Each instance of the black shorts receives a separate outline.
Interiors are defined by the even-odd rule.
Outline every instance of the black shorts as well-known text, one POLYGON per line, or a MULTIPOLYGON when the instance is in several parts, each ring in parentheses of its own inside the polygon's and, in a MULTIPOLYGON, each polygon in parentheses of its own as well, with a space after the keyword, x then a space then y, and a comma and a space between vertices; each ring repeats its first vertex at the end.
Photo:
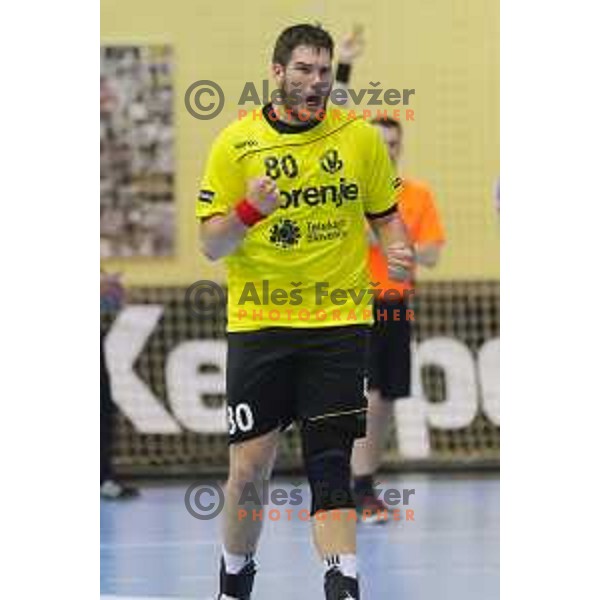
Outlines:
POLYGON ((367 385, 368 389, 378 389, 384 399, 392 400, 409 396, 411 384, 411 322, 407 314, 407 305, 403 300, 394 302, 375 302, 374 307, 375 322, 371 334, 369 352, 367 385))
POLYGON ((370 328, 367 324, 321 328, 271 328, 249 332, 228 333, 227 386, 229 441, 233 443, 253 438, 276 429, 284 429, 295 420, 300 421, 345 415, 356 416, 348 421, 356 424, 355 438, 364 436, 366 401, 364 390, 364 380, 366 373, 367 346, 370 328))

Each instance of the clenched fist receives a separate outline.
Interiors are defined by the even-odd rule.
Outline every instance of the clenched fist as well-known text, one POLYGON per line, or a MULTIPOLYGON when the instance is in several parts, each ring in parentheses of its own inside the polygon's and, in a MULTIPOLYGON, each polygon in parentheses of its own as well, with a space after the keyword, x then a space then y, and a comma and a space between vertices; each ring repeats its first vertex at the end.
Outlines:
POLYGON ((247 200, 262 214, 267 216, 274 212, 280 204, 280 198, 278 189, 274 181, 268 177, 262 177, 252 180, 248 183, 247 192, 247 200))
POLYGON ((414 252, 410 247, 402 243, 395 243, 390 245, 386 248, 388 267, 389 277, 394 280, 405 281, 413 279, 414 259, 414 252))

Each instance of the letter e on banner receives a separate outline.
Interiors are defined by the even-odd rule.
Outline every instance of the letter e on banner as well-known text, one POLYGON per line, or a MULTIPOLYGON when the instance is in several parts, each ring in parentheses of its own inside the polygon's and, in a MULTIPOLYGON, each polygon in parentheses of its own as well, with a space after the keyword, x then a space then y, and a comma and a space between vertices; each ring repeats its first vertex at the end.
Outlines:
POLYGON ((203 400, 203 395, 225 395, 226 340, 203 340, 184 342, 177 346, 168 356, 166 367, 166 380, 169 402, 175 416, 186 428, 199 433, 226 433, 227 427, 226 406, 208 407, 203 400), (198 368, 203 365, 217 366, 217 372, 201 373, 198 368))

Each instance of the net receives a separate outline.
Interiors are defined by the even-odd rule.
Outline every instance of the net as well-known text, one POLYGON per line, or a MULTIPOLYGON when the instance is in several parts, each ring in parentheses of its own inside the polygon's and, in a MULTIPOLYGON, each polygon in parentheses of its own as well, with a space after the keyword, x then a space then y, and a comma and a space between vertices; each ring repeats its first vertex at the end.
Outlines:
MULTIPOLYGON (((227 468, 227 446, 225 406, 226 307, 218 295, 191 306, 185 288, 138 288, 130 291, 128 305, 119 313, 102 313, 102 325, 114 399, 120 409, 115 416, 114 464, 117 474, 124 476, 204 475, 223 474, 227 468)), ((413 354, 413 388, 410 400, 396 403, 395 420, 386 445, 384 465, 388 469, 498 466, 499 459, 499 284, 495 281, 422 283, 412 301, 415 312, 413 354)), ((297 431, 293 430, 284 433, 276 467, 279 471, 292 471, 301 468, 300 446, 297 431)))

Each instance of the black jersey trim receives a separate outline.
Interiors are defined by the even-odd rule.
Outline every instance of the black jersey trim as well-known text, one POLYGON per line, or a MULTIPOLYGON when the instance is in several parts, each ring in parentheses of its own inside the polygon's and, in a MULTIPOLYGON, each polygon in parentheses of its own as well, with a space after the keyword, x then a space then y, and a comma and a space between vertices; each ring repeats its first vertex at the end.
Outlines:
POLYGON ((237 162, 252 154, 261 152, 270 151, 281 148, 297 147, 312 144, 320 141, 338 132, 342 129, 360 120, 358 118, 348 120, 340 124, 340 126, 312 139, 299 142, 290 142, 255 148, 247 151, 235 158, 235 162, 237 162))
POLYGON ((295 134, 304 133, 319 125, 322 121, 308 121, 305 123, 291 124, 281 120, 280 119, 272 120, 269 114, 273 107, 271 102, 263 107, 262 112, 265 119, 271 127, 281 134, 295 134))
POLYGON ((398 209, 397 204, 395 204, 386 210, 382 212, 376 213, 365 213, 365 215, 369 220, 373 220, 385 217, 390 215, 396 213, 398 209))

